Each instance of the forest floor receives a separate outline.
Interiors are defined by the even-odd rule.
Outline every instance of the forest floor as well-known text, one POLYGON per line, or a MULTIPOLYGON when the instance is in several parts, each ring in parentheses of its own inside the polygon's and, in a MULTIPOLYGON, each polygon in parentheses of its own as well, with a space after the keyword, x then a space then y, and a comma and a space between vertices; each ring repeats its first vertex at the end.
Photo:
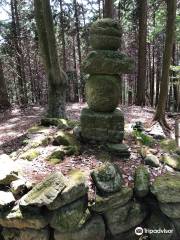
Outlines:
MULTIPOLYGON (((32 161, 17 159, 16 162, 22 167, 23 176, 33 183, 37 182, 44 178, 49 173, 53 171, 60 170, 64 175, 68 174, 71 170, 80 169, 87 173, 96 167, 102 164, 108 156, 102 150, 99 146, 95 145, 83 144, 83 152, 78 156, 74 156, 66 157, 61 163, 54 165, 44 160, 48 153, 52 151, 51 146, 48 146, 41 150, 41 155, 32 161)), ((0 154, 6 153, 7 154, 15 153, 23 151, 23 140, 27 138, 27 130, 40 121, 45 112, 45 109, 41 107, 33 107, 21 111, 20 109, 16 108, 9 112, 0 115, 0 154)), ((120 167, 125 185, 131 186, 133 183, 133 177, 135 168, 144 162, 139 153, 139 146, 132 136, 132 127, 136 122, 141 121, 146 127, 151 120, 153 119, 154 109, 147 107, 142 108, 135 106, 123 106, 121 108, 125 116, 125 128, 126 132, 124 141, 130 148, 131 154, 129 160, 123 160, 116 156, 112 157, 111 160, 120 167)), ((67 107, 67 113, 69 118, 72 119, 79 120, 81 109, 86 105, 77 103, 75 104, 69 104, 67 107)), ((167 165, 162 164, 158 167, 149 167, 149 171, 151 175, 151 181, 157 176, 168 171, 174 171, 173 169, 168 167, 167 165)), ((164 135, 161 128, 157 123, 154 127, 148 130, 157 135, 164 135)), ((168 122, 172 129, 171 136, 173 139, 174 135, 174 118, 168 118, 168 122)), ((159 157, 161 154, 158 143, 153 150, 153 153, 159 157)), ((50 128, 50 134, 54 134, 55 128, 50 128)), ((88 182, 91 186, 91 181, 88 182)))

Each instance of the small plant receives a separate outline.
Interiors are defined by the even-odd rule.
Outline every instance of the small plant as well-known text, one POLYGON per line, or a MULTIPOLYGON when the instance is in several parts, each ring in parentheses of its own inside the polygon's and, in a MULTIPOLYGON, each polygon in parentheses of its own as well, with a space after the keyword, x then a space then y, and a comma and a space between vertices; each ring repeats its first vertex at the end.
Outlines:
POLYGON ((156 141, 152 138, 154 137, 149 136, 138 130, 134 130, 133 132, 133 136, 135 137, 137 141, 144 145, 149 146, 154 146, 155 142, 156 141))

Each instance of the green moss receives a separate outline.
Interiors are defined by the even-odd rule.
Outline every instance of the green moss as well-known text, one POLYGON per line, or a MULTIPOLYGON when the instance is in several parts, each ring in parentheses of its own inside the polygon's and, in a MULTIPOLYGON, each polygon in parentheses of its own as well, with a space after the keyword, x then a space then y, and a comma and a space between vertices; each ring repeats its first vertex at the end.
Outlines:
POLYGON ((86 84, 86 96, 88 105, 90 109, 96 112, 113 112, 119 103, 120 93, 119 77, 117 76, 97 75, 93 75, 91 76, 90 76, 86 84))
POLYGON ((71 129, 75 127, 77 124, 78 126, 78 121, 68 119, 54 118, 44 118, 42 119, 41 120, 41 125, 46 126, 56 126, 60 129, 71 129))
POLYGON ((120 44, 120 37, 104 35, 96 34, 91 34, 90 37, 90 45, 91 45, 93 49, 102 50, 117 50, 119 48, 120 44))
POLYGON ((73 181, 80 182, 80 181, 84 182, 86 180, 86 176, 85 173, 78 169, 73 169, 75 170, 71 170, 68 175, 69 175, 69 176, 73 181))
POLYGON ((83 64, 83 71, 89 74, 108 74, 113 75, 115 74, 126 73, 130 72, 133 68, 133 62, 130 58, 123 54, 115 51, 105 50, 99 50, 95 51, 91 51, 87 57, 83 64))
POLYGON ((68 147, 64 148, 65 151, 67 155, 78 154, 80 151, 80 145, 78 141, 77 140, 74 135, 68 132, 62 131, 58 131, 53 141, 53 145, 59 146, 61 145, 66 146, 68 147))
POLYGON ((138 167, 135 172, 135 180, 134 178, 135 192, 136 196, 141 197, 145 197, 149 192, 150 181, 150 177, 149 173, 147 169, 144 165, 142 165, 138 167))
POLYGON ((28 150, 21 155, 22 160, 23 159, 27 159, 25 160, 31 161, 36 158, 40 155, 40 152, 36 149, 30 149, 28 150))
POLYGON ((110 18, 106 18, 98 20, 97 21, 93 23, 90 29, 90 33, 92 34, 93 33, 103 35, 118 36, 120 37, 122 33, 122 30, 120 25, 119 22, 110 18))
POLYGON ((39 125, 36 125, 28 129, 28 133, 36 133, 41 131, 45 129, 44 127, 39 125))
POLYGON ((180 156, 176 154, 170 155, 166 154, 162 157, 161 161, 162 161, 166 164, 177 170, 180 170, 180 156))
POLYGON ((166 140, 162 140, 160 143, 160 147, 164 150, 168 152, 174 152, 176 149, 177 148, 176 141, 171 139, 164 139, 166 140))

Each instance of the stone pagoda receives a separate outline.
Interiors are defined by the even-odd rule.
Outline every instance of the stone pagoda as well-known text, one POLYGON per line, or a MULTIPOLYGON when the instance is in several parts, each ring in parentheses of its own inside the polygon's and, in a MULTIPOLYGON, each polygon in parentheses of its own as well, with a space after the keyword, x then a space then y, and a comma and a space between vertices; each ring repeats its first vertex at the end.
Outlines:
POLYGON ((121 143, 124 136, 124 117, 122 112, 117 107, 119 103, 121 87, 120 81, 120 75, 124 73, 129 73, 133 67, 133 62, 125 55, 117 51, 120 45, 121 32, 121 28, 118 22, 112 19, 106 18, 97 21, 93 23, 90 32, 90 43, 93 50, 88 55, 82 66, 85 73, 89 74, 85 89, 88 108, 84 108, 81 113, 81 132, 82 138, 86 140, 110 143, 121 143))

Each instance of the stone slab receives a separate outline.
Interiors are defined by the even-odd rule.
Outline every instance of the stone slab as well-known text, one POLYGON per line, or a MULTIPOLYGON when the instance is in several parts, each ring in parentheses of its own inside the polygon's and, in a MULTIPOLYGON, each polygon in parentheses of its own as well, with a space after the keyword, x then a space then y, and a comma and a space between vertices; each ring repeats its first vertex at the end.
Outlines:
POLYGON ((83 139, 103 142, 107 142, 118 143, 122 141, 124 136, 124 117, 121 111, 118 109, 111 113, 98 113, 91 110, 87 108, 84 108, 81 113, 81 134, 83 139))

